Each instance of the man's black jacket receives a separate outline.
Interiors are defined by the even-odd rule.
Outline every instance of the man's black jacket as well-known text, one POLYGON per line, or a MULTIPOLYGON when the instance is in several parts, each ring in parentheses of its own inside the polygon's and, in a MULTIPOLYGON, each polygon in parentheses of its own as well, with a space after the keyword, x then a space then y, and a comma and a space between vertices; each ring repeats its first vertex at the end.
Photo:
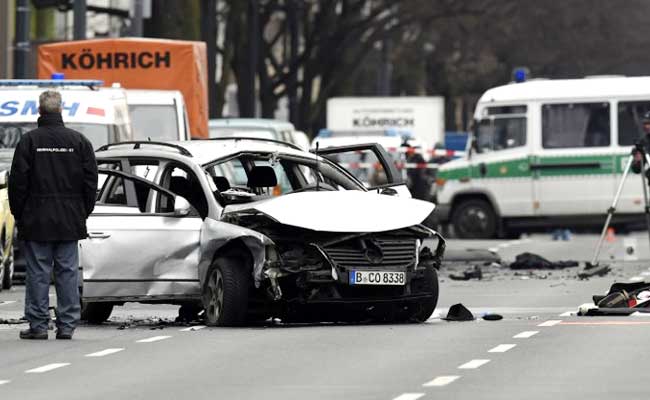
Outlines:
POLYGON ((94 207, 97 185, 97 168, 92 144, 80 133, 64 127, 61 114, 44 114, 38 120, 38 128, 27 133, 22 137, 15 151, 9 179, 9 199, 11 211, 16 220, 19 238, 32 241, 67 241, 83 239, 87 236, 86 220, 94 207))

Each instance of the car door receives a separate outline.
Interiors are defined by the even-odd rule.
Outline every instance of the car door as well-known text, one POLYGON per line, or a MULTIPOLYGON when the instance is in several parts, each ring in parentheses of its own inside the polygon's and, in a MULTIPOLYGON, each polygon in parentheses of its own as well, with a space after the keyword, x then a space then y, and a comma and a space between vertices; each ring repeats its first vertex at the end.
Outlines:
POLYGON ((375 143, 369 143, 367 144, 358 144, 346 146, 330 147, 320 150, 311 150, 318 155, 338 164, 350 172, 369 189, 384 193, 396 194, 405 197, 411 197, 411 194, 403 178, 390 154, 379 144, 375 143))
POLYGON ((83 279, 83 295, 84 299, 145 300, 195 298, 200 294, 198 274, 199 242, 202 220, 189 214, 190 207, 186 200, 161 187, 142 178, 116 170, 100 169, 103 184, 99 191, 95 210, 87 220, 88 238, 80 242, 81 254, 80 261, 83 279))

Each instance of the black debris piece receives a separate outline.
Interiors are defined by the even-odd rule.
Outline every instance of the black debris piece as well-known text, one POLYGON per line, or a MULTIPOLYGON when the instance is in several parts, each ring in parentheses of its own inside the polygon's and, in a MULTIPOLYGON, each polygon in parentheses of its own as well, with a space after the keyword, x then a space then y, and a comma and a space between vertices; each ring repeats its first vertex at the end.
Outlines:
POLYGON ((516 256, 515 261, 509 265, 510 268, 515 270, 526 269, 562 269, 572 267, 576 267, 580 264, 576 261, 564 261, 552 262, 536 254, 526 252, 516 256))
POLYGON ((462 280, 466 281, 472 279, 476 279, 481 280, 483 277, 483 275, 481 267, 477 265, 474 266, 474 267, 470 269, 463 272, 462 275, 456 274, 451 274, 450 273, 449 278, 453 280, 462 280))
POLYGON ((487 313, 482 316, 483 319, 489 321, 495 321, 502 320, 503 318, 503 316, 499 314, 487 313))
POLYGON ((586 279, 590 277, 597 276, 603 276, 610 272, 611 270, 610 266, 606 264, 601 265, 597 264, 592 264, 588 261, 583 269, 583 270, 578 273, 578 279, 586 279))
POLYGON ((475 319, 473 315, 470 310, 469 310, 463 305, 459 303, 451 306, 448 312, 447 317, 441 319, 448 321, 471 321, 475 319))
POLYGON ((578 315, 589 316, 627 316, 636 312, 643 313, 650 313, 650 283, 644 282, 635 282, 631 283, 614 283, 610 288, 606 295, 593 295, 594 307, 585 307, 580 309, 578 315))

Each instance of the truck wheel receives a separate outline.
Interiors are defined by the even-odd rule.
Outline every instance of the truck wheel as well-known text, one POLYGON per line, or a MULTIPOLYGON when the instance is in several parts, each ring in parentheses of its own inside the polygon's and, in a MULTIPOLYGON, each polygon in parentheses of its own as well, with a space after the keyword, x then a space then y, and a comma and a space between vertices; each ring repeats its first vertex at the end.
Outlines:
POLYGON ((482 239, 495 238, 497 231, 497 217, 491 205, 487 201, 480 199, 471 199, 463 201, 455 207, 452 213, 451 218, 455 233, 458 238, 467 239, 482 239))
POLYGON ((81 316, 81 320, 85 320, 91 324, 101 324, 107 320, 110 316, 112 312, 113 308, 113 303, 95 302, 89 303, 82 303, 81 316))
POLYGON ((2 289, 11 289, 13 285, 14 261, 14 249, 12 244, 9 248, 6 256, 3 263, 4 265, 4 276, 2 280, 2 289))
POLYGON ((248 300, 248 292, 250 281, 250 269, 239 259, 220 257, 215 260, 207 274, 207 279, 203 289, 203 303, 205 310, 205 321, 208 326, 235 326, 243 324, 246 320, 248 300))

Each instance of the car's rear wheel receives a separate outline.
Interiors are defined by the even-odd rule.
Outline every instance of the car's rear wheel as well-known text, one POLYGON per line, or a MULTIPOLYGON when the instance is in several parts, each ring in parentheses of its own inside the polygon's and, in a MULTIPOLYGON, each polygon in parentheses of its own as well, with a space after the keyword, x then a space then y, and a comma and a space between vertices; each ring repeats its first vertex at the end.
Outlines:
POLYGON ((451 216, 451 221, 453 225, 456 236, 462 239, 486 239, 495 237, 497 232, 497 217, 495 211, 488 201, 478 198, 465 200, 455 206, 451 216))
POLYGON ((98 302, 91 302, 89 303, 82 303, 81 315, 81 319, 86 321, 91 324, 101 324, 107 320, 110 316, 112 312, 114 306, 112 303, 98 302))
POLYGON ((240 259, 220 257, 216 259, 208 272, 207 277, 203 290, 203 302, 205 310, 205 321, 208 326, 234 326, 241 325, 246 321, 250 275, 249 269, 240 259))

